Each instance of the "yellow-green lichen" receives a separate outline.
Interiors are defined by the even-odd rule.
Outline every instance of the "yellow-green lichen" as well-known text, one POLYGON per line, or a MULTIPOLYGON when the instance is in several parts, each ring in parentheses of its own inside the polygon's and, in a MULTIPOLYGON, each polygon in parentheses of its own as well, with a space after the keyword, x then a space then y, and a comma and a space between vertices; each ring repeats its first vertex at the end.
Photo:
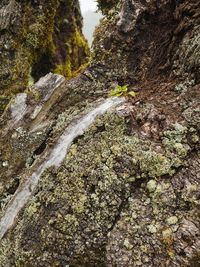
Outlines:
MULTIPOLYGON (((18 223, 14 230, 15 235, 14 250, 14 256, 15 264, 29 264, 32 258, 35 257, 35 267, 41 260, 44 266, 47 261, 42 252, 48 247, 55 246, 55 242, 59 247, 59 252, 64 251, 66 246, 72 254, 75 249, 77 260, 86 257, 86 261, 90 261, 93 254, 89 255, 85 254, 84 247, 87 242, 87 248, 91 253, 94 240, 99 245, 100 240, 104 241, 109 230, 118 211, 123 199, 129 197, 139 172, 141 178, 147 179, 156 177, 156 181, 152 178, 147 184, 147 189, 150 193, 150 197, 149 201, 145 200, 146 205, 152 204, 152 213, 154 217, 158 216, 162 210, 160 206, 160 197, 164 202, 165 197, 162 193, 166 190, 170 190, 170 186, 159 184, 159 180, 162 175, 170 175, 175 168, 173 160, 174 154, 182 161, 183 154, 180 155, 176 150, 172 153, 167 153, 163 148, 163 153, 157 152, 152 142, 142 139, 136 134, 132 136, 126 135, 125 131, 127 126, 126 119, 116 114, 108 113, 98 118, 95 122, 71 147, 61 167, 56 173, 52 170, 46 171, 41 178, 35 195, 27 206, 18 223), (35 226, 37 229, 37 236, 30 240, 28 248, 25 241, 30 232, 34 232, 35 226), (39 244, 39 251, 35 249, 34 240, 42 240, 39 244), (17 257, 20 253, 20 262, 17 257), (97 237, 90 238, 93 234, 97 237), (92 230, 91 235, 87 234, 92 230)), ((165 133, 165 138, 179 142, 186 141, 185 136, 187 129, 180 125, 175 125, 175 129, 170 130, 165 133)), ((154 236, 160 228, 159 224, 148 224, 147 230, 154 236)), ((136 220, 138 215, 136 214, 126 219, 130 221, 136 220)), ((132 246, 126 239, 124 245, 127 250, 132 246)), ((51 259, 51 251, 47 249, 47 254, 51 259)), ((169 144, 164 142, 164 146, 169 144)), ((174 143, 170 143, 174 148, 174 143)), ((67 122, 62 120, 64 124, 67 122)))

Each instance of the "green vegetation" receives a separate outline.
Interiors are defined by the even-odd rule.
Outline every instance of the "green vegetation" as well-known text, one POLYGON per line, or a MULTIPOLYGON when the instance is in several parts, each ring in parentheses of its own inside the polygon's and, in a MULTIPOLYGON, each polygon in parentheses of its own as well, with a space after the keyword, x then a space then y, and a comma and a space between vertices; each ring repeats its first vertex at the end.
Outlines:
POLYGON ((124 86, 117 85, 115 89, 111 90, 110 95, 110 96, 125 97, 135 97, 136 95, 137 94, 133 91, 128 91, 128 85, 124 85, 124 86))
POLYGON ((23 14, 19 17, 18 22, 11 24, 9 30, 5 36, 5 40, 1 37, 0 43, 5 43, 7 50, 1 53, 0 58, 1 63, 0 70, 1 85, 0 102, 0 114, 3 112, 13 94, 25 91, 27 87, 31 85, 41 77, 50 72, 56 73, 64 75, 68 80, 78 74, 80 70, 84 69, 88 61, 89 49, 88 44, 82 33, 82 18, 80 13, 78 0, 74 1, 69 0, 65 1, 55 1, 51 0, 44 2, 41 6, 33 4, 31 1, 24 1, 20 4, 23 14), (8 57, 8 53, 12 53, 12 57, 8 57))
POLYGON ((83 36, 78 28, 76 28, 73 34, 66 39, 66 54, 65 62, 59 62, 62 64, 56 64, 56 68, 52 71, 57 74, 60 74, 64 76, 69 79, 76 76, 87 67, 88 61, 87 55, 89 55, 89 49, 88 44, 84 36, 83 36))

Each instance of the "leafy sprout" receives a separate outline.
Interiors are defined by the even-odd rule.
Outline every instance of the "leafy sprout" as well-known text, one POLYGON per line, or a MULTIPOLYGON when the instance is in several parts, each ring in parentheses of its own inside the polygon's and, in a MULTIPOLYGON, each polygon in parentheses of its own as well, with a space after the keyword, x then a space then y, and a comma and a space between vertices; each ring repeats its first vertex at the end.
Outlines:
POLYGON ((128 92, 128 85, 124 85, 124 86, 117 85, 115 89, 111 90, 110 95, 110 96, 125 97, 129 96, 130 97, 135 97, 136 95, 137 94, 133 91, 128 92))

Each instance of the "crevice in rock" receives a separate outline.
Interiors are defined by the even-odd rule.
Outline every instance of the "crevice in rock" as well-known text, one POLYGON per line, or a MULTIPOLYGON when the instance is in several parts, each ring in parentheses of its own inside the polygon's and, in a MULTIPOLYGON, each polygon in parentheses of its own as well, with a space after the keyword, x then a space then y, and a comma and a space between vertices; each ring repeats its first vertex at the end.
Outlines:
POLYGON ((44 141, 43 141, 41 145, 34 151, 34 155, 39 156, 41 153, 42 155, 42 153, 45 149, 47 146, 46 140, 44 141))
POLYGON ((113 232, 112 231, 120 219, 121 217, 121 213, 124 208, 126 205, 128 201, 128 199, 130 196, 130 194, 127 198, 123 199, 119 207, 118 208, 118 212, 113 221, 111 226, 108 230, 108 234, 109 232, 113 232))
POLYGON ((52 69, 52 63, 50 59, 51 58, 50 51, 49 51, 45 53, 40 57, 40 59, 34 64, 33 65, 31 71, 31 77, 33 77, 34 81, 37 81, 42 77, 49 73, 52 69))
POLYGON ((53 130, 53 127, 51 127, 51 128, 47 133, 45 139, 34 151, 31 157, 32 161, 31 159, 31 165, 30 163, 29 168, 33 165, 38 156, 39 156, 44 152, 47 147, 48 143, 48 140, 53 130))

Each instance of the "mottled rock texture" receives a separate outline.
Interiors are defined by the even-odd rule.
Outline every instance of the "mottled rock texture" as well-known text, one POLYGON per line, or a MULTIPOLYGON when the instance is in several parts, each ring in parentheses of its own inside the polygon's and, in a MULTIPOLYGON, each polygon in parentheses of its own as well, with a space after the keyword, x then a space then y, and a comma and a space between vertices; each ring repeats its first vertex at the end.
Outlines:
POLYGON ((11 102, 1 118, 0 145, 1 217, 6 211, 6 206, 17 188, 37 166, 37 158, 42 156, 45 151, 52 147, 69 123, 79 118, 82 114, 96 105, 96 100, 103 96, 107 97, 109 91, 117 84, 127 84, 130 89, 138 92, 136 97, 120 107, 114 112, 109 112, 99 117, 93 125, 81 136, 74 141, 62 165, 58 170, 51 168, 45 171, 31 199, 20 213, 14 225, 0 242, 0 266, 41 267, 68 266, 137 267, 200 267, 200 79, 199 75, 200 63, 200 1, 174 0, 147 1, 139 0, 105 1, 101 0, 98 5, 106 16, 96 31, 91 65, 77 78, 67 81, 60 76, 49 75, 11 102), (18 105, 24 118, 18 116, 18 105), (14 124, 12 119, 17 117, 18 121, 14 124))

